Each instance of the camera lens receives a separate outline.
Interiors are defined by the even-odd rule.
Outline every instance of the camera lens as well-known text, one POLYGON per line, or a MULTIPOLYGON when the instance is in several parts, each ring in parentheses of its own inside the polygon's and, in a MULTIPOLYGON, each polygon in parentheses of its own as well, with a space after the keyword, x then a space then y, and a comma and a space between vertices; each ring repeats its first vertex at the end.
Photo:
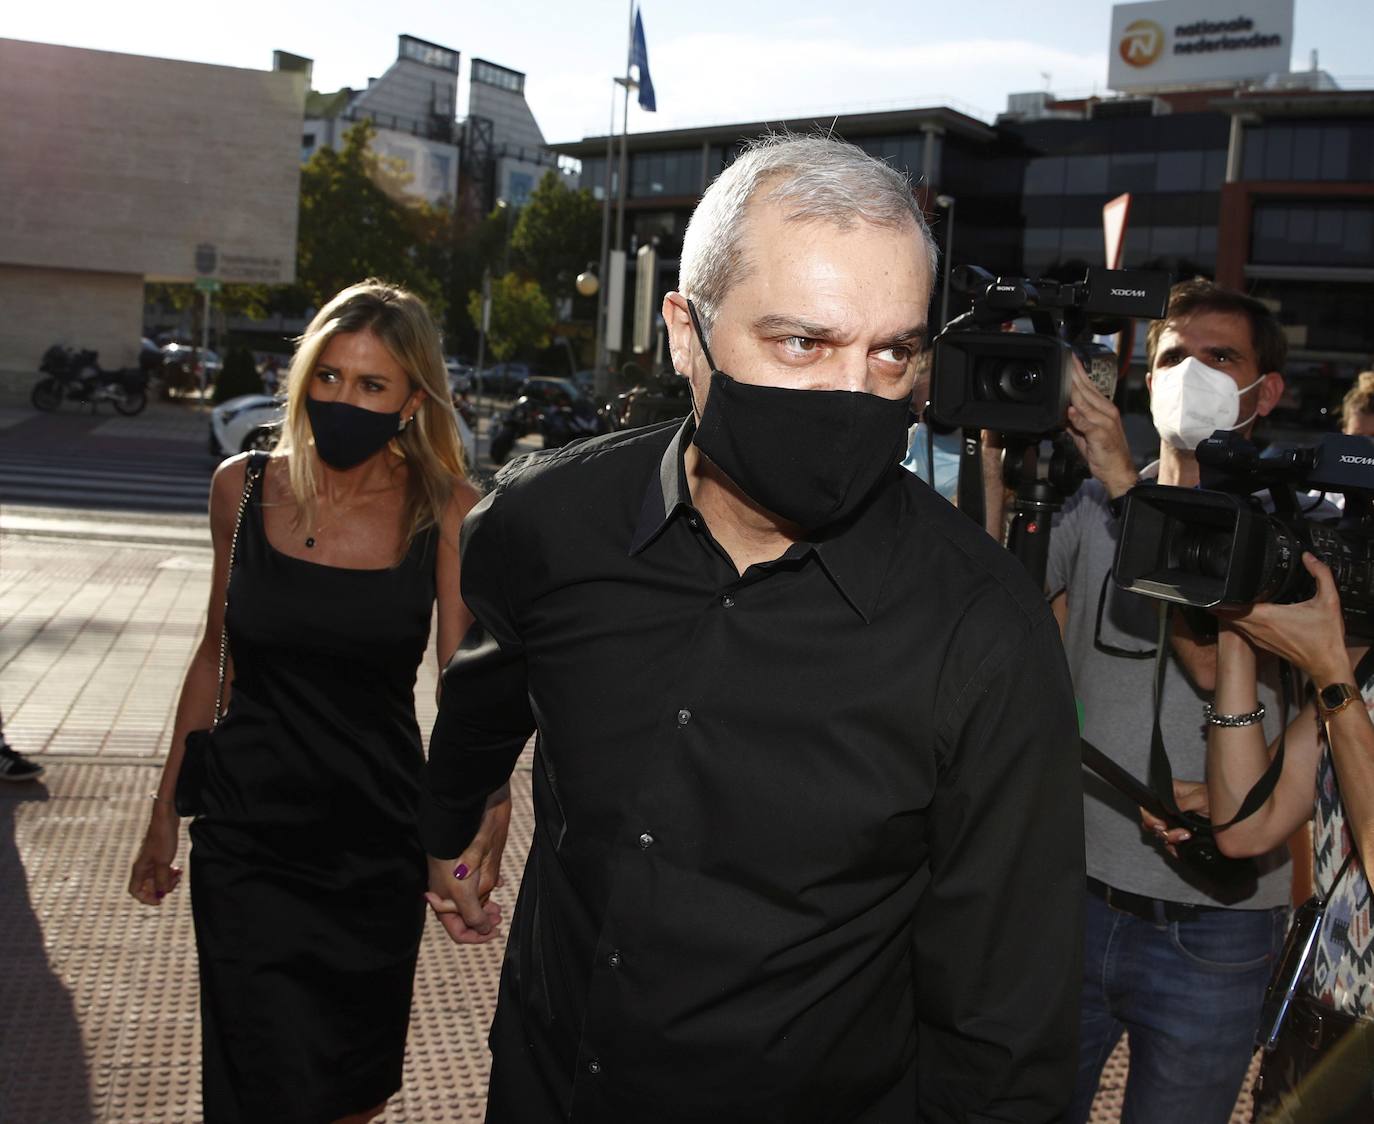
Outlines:
POLYGON ((1172 544, 1172 566, 1185 572, 1217 579, 1224 579, 1229 571, 1232 537, 1229 530, 1192 526, 1179 528, 1172 544))
POLYGON ((1022 403, 1036 401, 1042 378, 1041 366, 1037 363, 1027 363, 1018 359, 1012 359, 1004 363, 999 371, 996 384, 998 396, 1006 401, 1022 403))

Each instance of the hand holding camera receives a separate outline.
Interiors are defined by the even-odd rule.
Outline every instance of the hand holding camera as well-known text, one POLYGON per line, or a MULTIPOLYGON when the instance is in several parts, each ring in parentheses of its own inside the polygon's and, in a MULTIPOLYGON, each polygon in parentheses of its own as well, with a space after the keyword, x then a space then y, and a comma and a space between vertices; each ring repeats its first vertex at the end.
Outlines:
POLYGON ((1273 653, 1300 669, 1319 685, 1353 680, 1352 664, 1345 646, 1345 631, 1339 594, 1331 569, 1309 552, 1304 551, 1300 561, 1316 583, 1316 593, 1307 600, 1287 604, 1257 603, 1240 608, 1218 606, 1214 611, 1225 627, 1233 628, 1252 643, 1273 653))
POLYGON ((1124 494, 1136 483, 1137 475, 1126 438, 1118 408, 1105 396, 1088 376, 1076 355, 1072 362, 1070 401, 1067 412, 1067 431, 1093 477, 1102 483, 1112 499, 1124 494))

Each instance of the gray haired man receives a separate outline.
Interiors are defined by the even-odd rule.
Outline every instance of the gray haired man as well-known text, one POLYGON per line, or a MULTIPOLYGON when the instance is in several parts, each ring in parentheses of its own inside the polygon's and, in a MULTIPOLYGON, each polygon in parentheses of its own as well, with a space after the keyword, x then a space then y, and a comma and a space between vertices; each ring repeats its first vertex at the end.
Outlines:
POLYGON ((482 896, 502 837, 496 795, 535 730, 535 837, 514 914, 495 1024, 488 1120, 617 1122, 1048 1121, 1062 1113, 1072 1085, 1083 866, 1074 705, 1053 616, 1017 562, 900 465, 916 358, 925 343, 933 245, 906 179, 853 147, 828 138, 771 138, 747 150, 707 191, 685 235, 679 288, 663 300, 673 361, 692 389, 690 418, 532 456, 509 467, 463 527, 463 594, 477 622, 445 673, 421 828, 431 858, 431 904, 458 943, 491 939, 501 911, 482 896))

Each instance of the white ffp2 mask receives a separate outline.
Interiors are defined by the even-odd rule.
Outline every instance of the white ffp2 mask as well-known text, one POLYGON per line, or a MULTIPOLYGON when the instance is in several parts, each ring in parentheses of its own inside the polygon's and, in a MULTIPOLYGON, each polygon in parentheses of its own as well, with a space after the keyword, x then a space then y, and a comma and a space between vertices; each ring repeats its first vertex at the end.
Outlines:
POLYGON ((1191 451, 1218 429, 1231 430, 1239 429, 1253 419, 1258 409, 1245 419, 1237 421, 1240 394, 1258 384, 1258 380, 1241 389, 1230 376, 1206 365, 1191 356, 1177 364, 1154 373, 1151 388, 1151 412, 1154 425, 1162 440, 1176 448, 1191 451))

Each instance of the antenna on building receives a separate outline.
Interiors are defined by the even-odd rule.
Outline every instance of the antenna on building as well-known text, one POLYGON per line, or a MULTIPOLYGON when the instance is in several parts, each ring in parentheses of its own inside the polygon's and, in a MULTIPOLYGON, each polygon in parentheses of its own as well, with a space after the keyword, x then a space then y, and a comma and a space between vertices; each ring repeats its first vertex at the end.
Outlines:
POLYGON ((1309 70, 1315 72, 1319 69, 1318 64, 1318 50, 1314 47, 1310 52, 1310 61, 1309 70))

